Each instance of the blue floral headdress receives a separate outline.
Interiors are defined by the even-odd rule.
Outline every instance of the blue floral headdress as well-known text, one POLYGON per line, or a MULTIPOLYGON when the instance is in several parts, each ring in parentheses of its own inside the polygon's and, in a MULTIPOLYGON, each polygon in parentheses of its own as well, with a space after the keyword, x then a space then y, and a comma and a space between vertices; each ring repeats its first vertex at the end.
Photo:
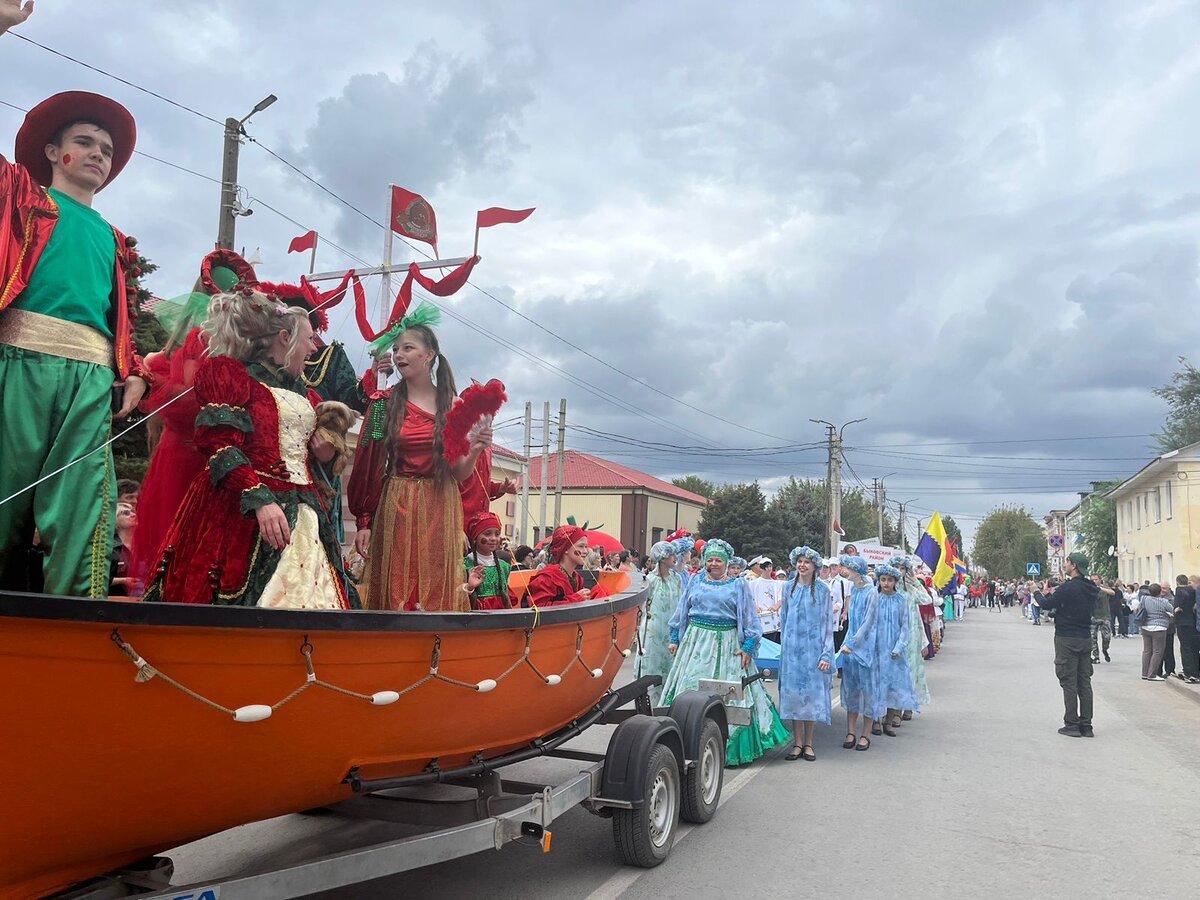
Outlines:
POLYGON ((819 568, 822 561, 822 557, 820 553, 807 546, 800 546, 793 549, 789 554, 789 560, 792 566, 795 566, 799 559, 804 558, 811 560, 814 566, 819 568))
POLYGON ((863 557, 859 556, 842 555, 838 559, 839 564, 851 569, 861 576, 866 576, 868 569, 868 563, 863 557))
POLYGON ((875 572, 876 577, 889 576, 893 578, 898 582, 901 580, 901 574, 899 570, 889 563, 881 565, 876 567, 875 572))
POLYGON ((672 542, 662 541, 658 541, 651 547, 649 555, 652 562, 658 563, 670 556, 677 554, 677 550, 672 542))

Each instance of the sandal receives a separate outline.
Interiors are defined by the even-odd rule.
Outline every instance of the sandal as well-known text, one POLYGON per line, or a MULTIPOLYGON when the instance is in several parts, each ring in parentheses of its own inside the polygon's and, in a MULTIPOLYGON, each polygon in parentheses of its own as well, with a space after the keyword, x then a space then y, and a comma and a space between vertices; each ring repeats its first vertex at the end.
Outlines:
POLYGON ((870 738, 865 735, 863 735, 855 747, 856 751, 866 751, 870 749, 871 745, 870 738), (864 747, 863 742, 866 742, 864 747))
POLYGON ((897 716, 892 719, 891 723, 891 727, 896 728, 901 727, 902 723, 902 716, 897 716))
POLYGON ((794 745, 793 749, 784 757, 788 761, 796 761, 802 758, 803 753, 801 745, 794 745))
POLYGON ((905 711, 900 718, 904 721, 912 721, 913 716, 911 711, 905 711))
POLYGON ((810 745, 804 745, 802 756, 805 761, 815 761, 816 759, 815 749, 810 745))
POLYGON ((882 735, 883 731, 882 726, 877 722, 872 726, 871 733, 874 736, 878 736, 882 735))
POLYGON ((889 736, 893 737, 897 736, 897 732, 889 725, 889 726, 883 728, 882 730, 883 734, 889 736))
POLYGON ((847 740, 843 742, 842 747, 845 749, 854 749, 856 741, 854 733, 846 733, 847 740))

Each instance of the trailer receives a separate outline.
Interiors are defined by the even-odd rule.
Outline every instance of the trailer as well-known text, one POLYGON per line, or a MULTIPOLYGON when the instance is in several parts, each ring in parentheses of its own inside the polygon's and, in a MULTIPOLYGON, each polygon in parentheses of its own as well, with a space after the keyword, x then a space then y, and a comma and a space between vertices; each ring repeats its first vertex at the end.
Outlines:
POLYGON ((353 769, 345 776, 354 798, 305 813, 338 819, 347 826, 368 819, 413 827, 416 833, 275 868, 185 885, 170 885, 175 867, 169 857, 159 855, 56 895, 56 900, 106 900, 133 896, 143 900, 279 900, 350 886, 505 846, 514 840, 537 845, 543 853, 552 850, 552 823, 577 805, 611 822, 616 854, 623 864, 649 868, 662 863, 670 853, 680 821, 702 824, 714 817, 720 798, 730 717, 719 693, 690 692, 680 695, 668 709, 652 709, 647 690, 662 680, 651 675, 606 693, 596 705, 567 726, 506 755, 443 772, 434 766, 421 774, 373 780, 353 769), (500 770, 539 757, 577 763, 574 774, 554 784, 505 778, 500 770), (594 725, 616 725, 603 754, 563 746, 594 725))

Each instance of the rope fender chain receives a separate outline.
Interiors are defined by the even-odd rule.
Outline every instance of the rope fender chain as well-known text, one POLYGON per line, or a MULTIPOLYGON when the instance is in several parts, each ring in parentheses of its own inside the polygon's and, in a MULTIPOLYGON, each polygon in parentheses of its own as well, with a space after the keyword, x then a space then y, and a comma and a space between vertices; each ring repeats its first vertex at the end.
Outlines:
POLYGON ((576 662, 593 678, 600 678, 614 648, 623 656, 629 656, 630 650, 621 651, 617 644, 617 618, 612 616, 612 640, 599 669, 590 668, 582 659, 583 626, 577 625, 576 653, 560 674, 544 674, 531 659, 531 644, 534 628, 525 628, 523 653, 510 666, 496 677, 472 683, 440 674, 441 634, 435 634, 429 670, 423 677, 399 691, 384 690, 369 694, 354 691, 320 679, 316 674, 313 659, 314 647, 305 634, 300 649, 306 672, 305 680, 295 689, 273 704, 249 704, 234 708, 227 707, 192 689, 168 675, 144 659, 133 646, 125 641, 117 628, 113 628, 109 638, 122 654, 128 658, 138 670, 134 679, 136 683, 145 683, 157 678, 181 693, 239 722, 244 723, 262 721, 313 686, 378 706, 390 705, 427 683, 434 680, 480 693, 491 692, 503 680, 523 665, 527 665, 542 682, 549 686, 558 685, 576 662))

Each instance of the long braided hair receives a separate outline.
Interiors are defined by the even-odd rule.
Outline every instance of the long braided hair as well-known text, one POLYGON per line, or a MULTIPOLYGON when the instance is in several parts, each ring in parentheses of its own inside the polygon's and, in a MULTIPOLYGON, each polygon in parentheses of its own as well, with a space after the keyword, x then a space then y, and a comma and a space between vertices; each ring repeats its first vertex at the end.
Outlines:
MULTIPOLYGON (((401 334, 416 335, 422 344, 434 353, 437 378, 436 391, 436 407, 433 450, 435 478, 440 484, 453 477, 443 453, 443 432, 446 415, 457 398, 457 391, 449 361, 442 355, 436 333, 428 325, 413 325, 401 334)), ((407 383, 402 379, 393 389, 388 402, 386 422, 386 472, 391 472, 393 463, 401 452, 400 435, 406 415, 407 401, 407 383)))

